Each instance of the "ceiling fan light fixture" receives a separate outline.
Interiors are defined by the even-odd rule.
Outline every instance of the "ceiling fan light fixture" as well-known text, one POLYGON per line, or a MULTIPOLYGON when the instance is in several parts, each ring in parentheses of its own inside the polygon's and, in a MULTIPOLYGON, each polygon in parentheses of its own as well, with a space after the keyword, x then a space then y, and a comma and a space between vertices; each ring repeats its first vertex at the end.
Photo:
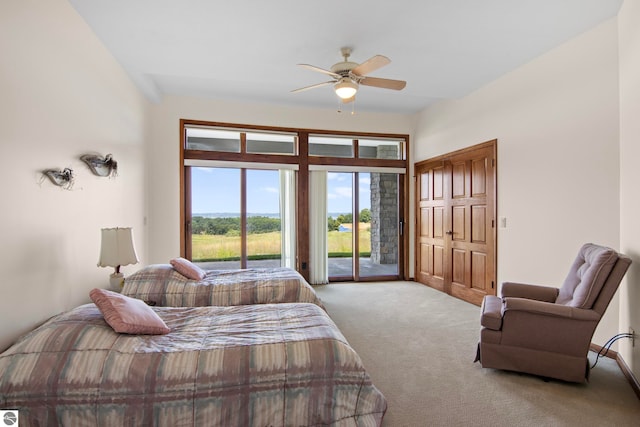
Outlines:
POLYGON ((347 77, 342 77, 338 83, 336 83, 334 87, 336 95, 342 99, 348 99, 354 96, 358 89, 358 85, 349 78, 347 77))

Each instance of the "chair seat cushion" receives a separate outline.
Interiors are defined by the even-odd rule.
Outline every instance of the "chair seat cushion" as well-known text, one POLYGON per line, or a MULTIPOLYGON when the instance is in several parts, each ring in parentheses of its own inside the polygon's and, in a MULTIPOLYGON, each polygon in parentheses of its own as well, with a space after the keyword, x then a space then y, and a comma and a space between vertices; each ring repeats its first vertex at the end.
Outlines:
POLYGON ((486 328, 494 330, 501 330, 502 322, 502 308, 503 304, 502 299, 496 296, 488 295, 484 297, 481 309, 481 325, 486 328))

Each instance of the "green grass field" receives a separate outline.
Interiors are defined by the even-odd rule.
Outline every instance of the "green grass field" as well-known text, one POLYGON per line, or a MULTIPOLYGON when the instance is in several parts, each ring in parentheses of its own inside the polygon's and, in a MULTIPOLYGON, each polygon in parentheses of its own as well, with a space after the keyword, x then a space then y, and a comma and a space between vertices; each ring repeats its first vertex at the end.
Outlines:
MULTIPOLYGON (((197 262, 239 259, 241 255, 240 250, 240 236, 199 235, 192 235, 192 259, 197 262)), ((279 258, 281 250, 280 231, 260 234, 251 234, 247 236, 247 254, 250 259, 260 259, 279 258)), ((346 232, 330 231, 328 235, 328 251, 331 257, 352 256, 352 232, 346 232)), ((370 232, 368 228, 360 230, 360 254, 370 253, 370 232)))

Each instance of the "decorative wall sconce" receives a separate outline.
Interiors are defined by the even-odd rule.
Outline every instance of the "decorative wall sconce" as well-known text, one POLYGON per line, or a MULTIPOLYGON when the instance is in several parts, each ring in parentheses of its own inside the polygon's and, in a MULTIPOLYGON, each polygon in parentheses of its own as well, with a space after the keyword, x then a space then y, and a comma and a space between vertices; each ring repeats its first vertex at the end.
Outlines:
POLYGON ((81 160, 85 162, 92 172, 94 174, 98 176, 105 177, 115 177, 117 174, 117 162, 113 158, 111 154, 107 154, 107 155, 103 157, 99 155, 91 154, 87 154, 80 157, 81 160))
POLYGON ((70 190, 73 186, 75 176, 74 178, 73 170, 70 168, 64 168, 62 171, 54 169, 49 169, 42 172, 45 176, 49 178, 54 185, 59 186, 66 190, 70 190))

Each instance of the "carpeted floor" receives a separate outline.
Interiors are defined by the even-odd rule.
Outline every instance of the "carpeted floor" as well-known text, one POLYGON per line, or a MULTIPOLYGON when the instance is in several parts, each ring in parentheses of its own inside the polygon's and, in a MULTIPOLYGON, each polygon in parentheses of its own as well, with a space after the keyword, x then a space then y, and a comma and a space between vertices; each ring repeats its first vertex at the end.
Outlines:
POLYGON ((640 426, 640 402, 613 359, 602 358, 593 370, 588 384, 573 384, 557 381, 546 381, 534 376, 482 368, 478 363, 473 364, 479 332, 479 308, 414 282, 379 282, 375 283, 345 283, 317 286, 316 290, 326 306, 328 312, 350 343, 360 355, 374 383, 385 395, 389 406, 382 426, 640 426))

